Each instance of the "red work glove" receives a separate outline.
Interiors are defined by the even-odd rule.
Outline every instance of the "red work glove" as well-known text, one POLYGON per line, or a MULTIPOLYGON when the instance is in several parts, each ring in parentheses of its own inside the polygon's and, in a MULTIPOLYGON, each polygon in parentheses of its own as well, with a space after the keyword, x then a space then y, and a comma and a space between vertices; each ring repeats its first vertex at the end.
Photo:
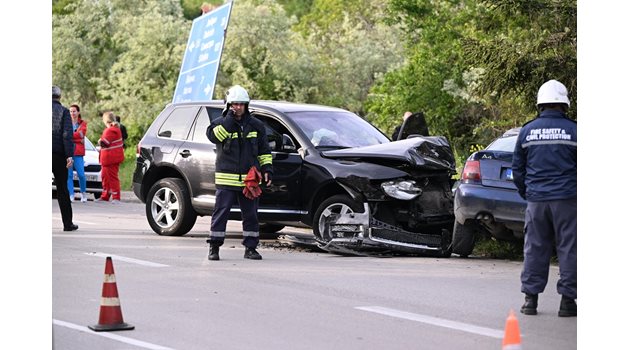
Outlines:
POLYGON ((260 189, 259 184, 262 178, 261 174, 255 166, 252 166, 248 172, 246 177, 244 180, 245 186, 243 190, 243 193, 247 199, 253 200, 262 194, 262 190, 260 189))

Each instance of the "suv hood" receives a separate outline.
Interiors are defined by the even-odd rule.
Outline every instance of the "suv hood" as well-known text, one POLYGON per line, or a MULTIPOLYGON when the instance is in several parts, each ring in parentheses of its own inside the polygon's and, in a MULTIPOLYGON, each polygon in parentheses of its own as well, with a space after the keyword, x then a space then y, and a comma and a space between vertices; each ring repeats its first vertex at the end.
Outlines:
POLYGON ((448 169, 455 172, 455 160, 450 145, 445 137, 441 136, 431 136, 429 137, 415 137, 383 144, 339 150, 323 151, 322 155, 327 158, 338 159, 360 159, 364 161, 393 160, 411 164, 412 166, 438 170, 448 169))

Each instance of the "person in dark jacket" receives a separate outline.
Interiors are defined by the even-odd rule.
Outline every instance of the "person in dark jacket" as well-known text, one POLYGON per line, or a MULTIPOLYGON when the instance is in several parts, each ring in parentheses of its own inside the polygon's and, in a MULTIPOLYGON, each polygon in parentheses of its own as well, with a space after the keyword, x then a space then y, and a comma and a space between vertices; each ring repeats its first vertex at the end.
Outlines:
POLYGON ((392 134, 391 140, 396 141, 410 135, 414 135, 429 136, 428 126, 427 125, 423 111, 421 112, 413 113, 408 111, 403 114, 403 123, 397 126, 392 134), (404 125, 405 127, 404 134, 401 134, 401 130, 404 125), (407 120, 413 116, 411 125, 407 120))
POLYGON ((248 199, 243 192, 245 185, 244 181, 253 166, 262 173, 262 179, 267 186, 271 186, 272 176, 272 157, 264 124, 259 120, 250 115, 248 107, 250 100, 247 91, 238 84, 229 89, 226 95, 226 108, 224 112, 224 116, 211 123, 206 132, 210 141, 215 144, 217 153, 215 175, 216 194, 215 207, 213 212, 208 243, 210 244, 209 260, 219 260, 219 248, 224 242, 228 217, 232 206, 237 200, 241 211, 243 235, 242 243, 246 248, 244 257, 248 259, 261 260, 261 255, 256 251, 259 241, 259 225, 257 216, 258 206, 258 198, 248 199))
POLYGON ((538 294, 543 292, 548 280, 550 260, 555 247, 560 269, 560 278, 557 284, 557 292, 562 295, 558 316, 563 317, 577 317, 577 306, 575 300, 577 296, 577 123, 565 116, 570 104, 566 87, 556 80, 550 80, 543 84, 538 91, 537 103, 539 112, 538 116, 524 125, 519 134, 515 147, 512 166, 515 184, 521 197, 527 201, 525 221, 524 263, 521 275, 521 290, 525 295, 525 302, 520 311, 527 315, 537 315, 538 294))
POLYGON ((71 118, 69 110, 60 103, 61 93, 61 89, 56 86, 52 86, 52 170, 56 187, 58 204, 61 212, 64 231, 73 231, 78 229, 78 225, 73 224, 73 213, 67 186, 68 174, 68 169, 73 166, 74 144, 72 139, 73 131, 71 118))
POLYGON ((123 147, 124 148, 126 148, 126 140, 128 136, 126 128, 121 122, 121 117, 119 116, 115 116, 116 121, 118 124, 122 135, 123 147))

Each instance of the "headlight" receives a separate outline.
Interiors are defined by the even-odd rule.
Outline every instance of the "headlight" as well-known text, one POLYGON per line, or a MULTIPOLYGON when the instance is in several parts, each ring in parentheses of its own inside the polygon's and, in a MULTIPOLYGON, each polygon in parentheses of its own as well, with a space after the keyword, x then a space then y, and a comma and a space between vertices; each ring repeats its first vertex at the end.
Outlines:
POLYGON ((418 187, 415 181, 409 180, 399 180, 397 181, 388 181, 381 184, 381 187, 387 195, 391 196, 391 197, 403 200, 409 200, 413 199, 422 194, 422 189, 418 187))

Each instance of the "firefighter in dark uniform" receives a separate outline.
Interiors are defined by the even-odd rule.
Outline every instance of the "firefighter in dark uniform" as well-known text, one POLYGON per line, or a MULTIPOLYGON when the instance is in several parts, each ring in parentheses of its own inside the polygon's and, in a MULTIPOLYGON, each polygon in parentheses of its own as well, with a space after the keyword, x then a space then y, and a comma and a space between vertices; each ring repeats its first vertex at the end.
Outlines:
POLYGON ((548 280, 550 261, 555 246, 559 263, 560 278, 557 284, 557 292, 562 295, 558 316, 563 317, 577 317, 577 306, 575 300, 577 296, 577 123, 565 116, 570 104, 566 87, 556 80, 549 80, 539 88, 537 99, 538 116, 524 125, 519 134, 515 148, 512 166, 515 183, 521 196, 527 201, 525 221, 524 264, 521 276, 521 290, 525 295, 525 302, 520 311, 527 315, 537 315, 538 294, 543 292, 548 280))
POLYGON ((219 260, 219 247, 224 243, 228 218, 232 205, 238 200, 241 213, 242 221, 243 239, 242 244, 246 247, 244 258, 258 260, 262 259, 261 255, 256 251, 259 241, 259 225, 257 216, 258 204, 258 198, 248 199, 243 192, 245 185, 244 181, 251 167, 255 166, 262 174, 262 179, 267 186, 271 186, 272 176, 272 157, 264 124, 259 120, 251 116, 248 107, 250 100, 248 93, 242 86, 235 85, 226 92, 226 108, 224 112, 224 116, 211 123, 207 130, 207 136, 212 143, 216 144, 217 156, 216 160, 215 183, 217 189, 215 206, 212 216, 210 232, 208 243, 210 244, 209 260, 219 260))

